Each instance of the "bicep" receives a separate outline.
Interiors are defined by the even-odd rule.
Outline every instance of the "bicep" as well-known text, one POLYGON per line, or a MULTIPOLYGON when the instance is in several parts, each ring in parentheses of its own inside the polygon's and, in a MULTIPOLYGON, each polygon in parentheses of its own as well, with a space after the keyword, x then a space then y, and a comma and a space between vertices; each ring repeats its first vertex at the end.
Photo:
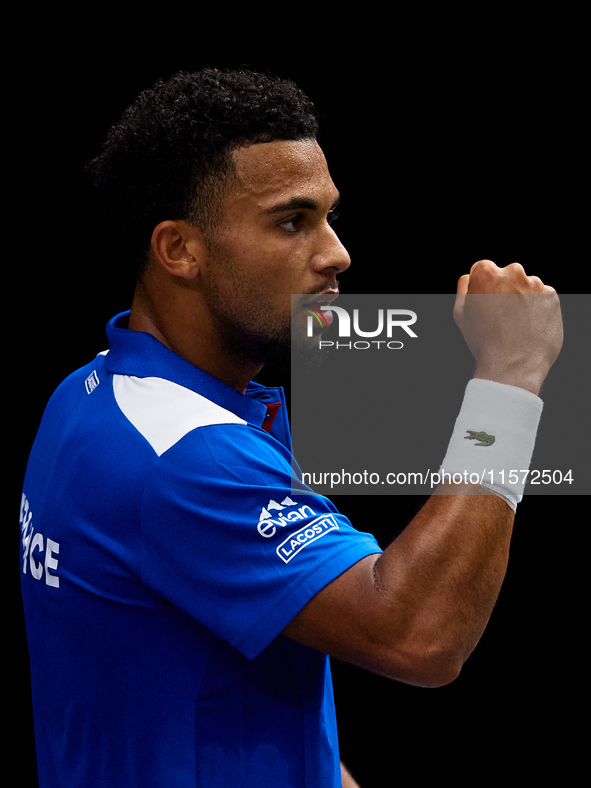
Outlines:
POLYGON ((377 590, 374 579, 374 568, 381 554, 374 554, 363 558, 336 578, 311 599, 284 630, 283 634, 297 641, 337 658, 378 673, 391 674, 388 666, 391 661, 391 644, 380 638, 381 618, 387 614, 388 602, 377 590))
POLYGON ((494 605, 506 568, 513 517, 512 509, 494 494, 480 495, 470 487, 470 494, 433 495, 411 522, 381 555, 371 555, 358 562, 315 595, 284 631, 286 635, 330 655, 403 682, 423 686, 441 686, 454 680, 482 634, 494 605))

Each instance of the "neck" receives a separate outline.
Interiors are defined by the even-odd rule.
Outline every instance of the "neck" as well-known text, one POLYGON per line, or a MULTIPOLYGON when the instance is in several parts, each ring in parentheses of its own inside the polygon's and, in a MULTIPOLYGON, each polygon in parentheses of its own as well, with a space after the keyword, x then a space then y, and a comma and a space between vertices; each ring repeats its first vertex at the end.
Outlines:
POLYGON ((155 337, 160 343, 195 366, 212 375, 241 393, 245 393, 246 387, 263 366, 238 356, 226 347, 206 311, 195 308, 195 298, 191 298, 190 309, 181 291, 165 301, 151 297, 149 288, 140 283, 136 288, 129 320, 129 329, 148 333, 155 337))

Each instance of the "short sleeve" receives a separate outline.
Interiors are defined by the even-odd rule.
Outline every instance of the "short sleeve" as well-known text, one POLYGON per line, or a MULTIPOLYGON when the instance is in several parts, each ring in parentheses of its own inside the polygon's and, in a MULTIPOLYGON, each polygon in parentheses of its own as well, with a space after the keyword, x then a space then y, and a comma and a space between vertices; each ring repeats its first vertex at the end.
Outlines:
POLYGON ((292 491, 291 454, 281 443, 262 430, 247 425, 212 425, 194 430, 156 460, 143 494, 141 578, 160 594, 251 659, 263 650, 316 593, 362 558, 381 551, 373 535, 357 531, 345 516, 339 513, 331 501, 303 486, 300 495, 292 491))

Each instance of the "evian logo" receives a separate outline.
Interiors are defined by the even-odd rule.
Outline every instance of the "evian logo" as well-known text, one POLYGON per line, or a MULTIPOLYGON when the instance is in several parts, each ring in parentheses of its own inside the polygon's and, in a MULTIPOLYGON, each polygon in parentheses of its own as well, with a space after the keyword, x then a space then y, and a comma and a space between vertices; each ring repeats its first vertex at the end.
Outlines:
POLYGON ((271 538, 276 532, 278 527, 284 527, 289 524, 299 520, 303 520, 316 514, 309 506, 305 505, 300 506, 288 496, 279 503, 272 498, 268 503, 261 511, 257 528, 259 534, 265 538, 271 538), (287 509, 291 510, 283 513, 287 509))

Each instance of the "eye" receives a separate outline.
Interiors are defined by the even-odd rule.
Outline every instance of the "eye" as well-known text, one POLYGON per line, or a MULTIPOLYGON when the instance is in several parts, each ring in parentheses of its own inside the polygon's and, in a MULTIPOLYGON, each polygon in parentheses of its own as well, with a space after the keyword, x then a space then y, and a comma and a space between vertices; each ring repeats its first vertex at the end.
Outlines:
POLYGON ((328 213, 327 220, 329 224, 330 225, 331 225, 338 219, 340 214, 338 209, 333 209, 328 213))
POLYGON ((280 223, 279 226, 286 230, 286 231, 290 233, 294 233, 298 231, 301 227, 303 223, 303 216, 299 214, 285 221, 280 223))

